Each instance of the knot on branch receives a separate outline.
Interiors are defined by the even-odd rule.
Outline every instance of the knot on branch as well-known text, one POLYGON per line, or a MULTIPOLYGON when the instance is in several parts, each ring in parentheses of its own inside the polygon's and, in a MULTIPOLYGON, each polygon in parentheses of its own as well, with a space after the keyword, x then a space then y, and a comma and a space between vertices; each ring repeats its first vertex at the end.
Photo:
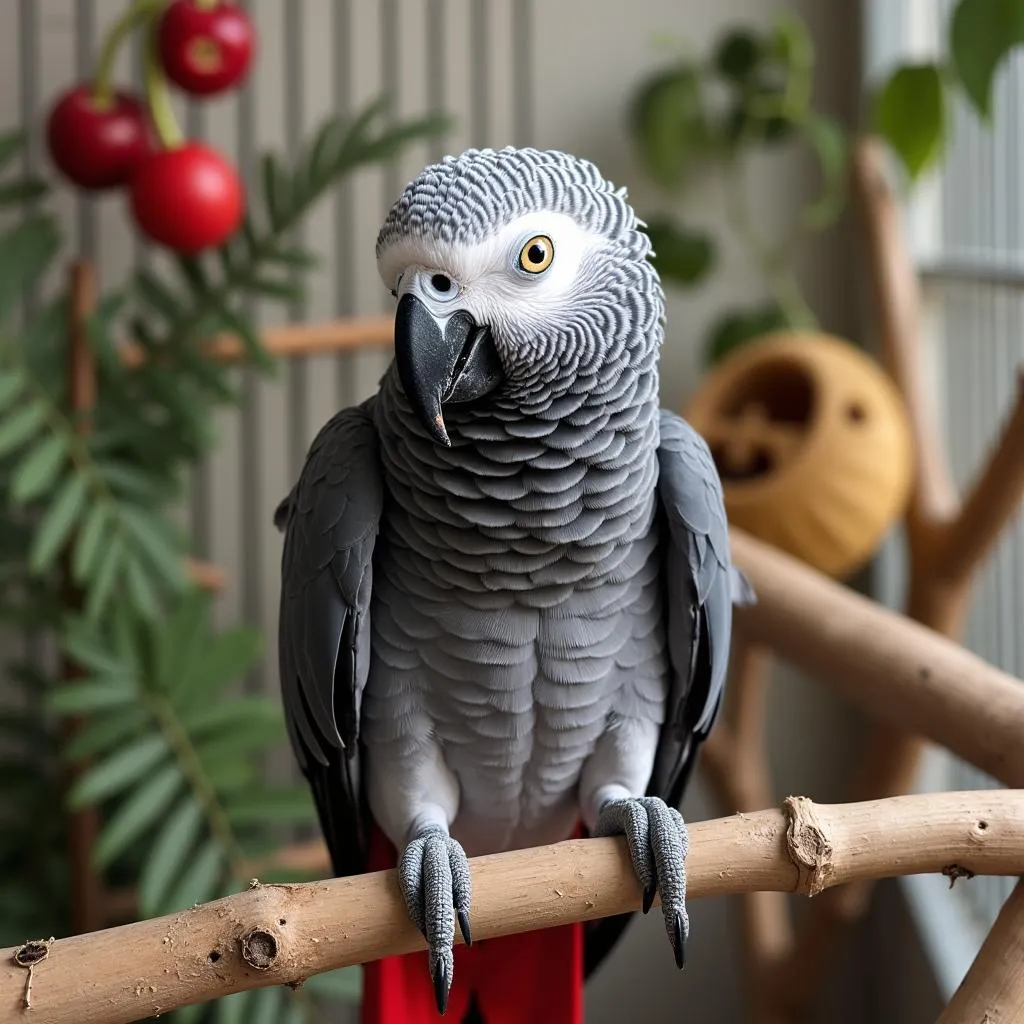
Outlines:
POLYGON ((788 853, 798 872, 797 884, 794 891, 809 896, 816 895, 826 888, 834 869, 832 843, 812 801, 805 797, 787 797, 784 802, 784 810, 787 820, 786 840, 788 853))
POLYGON ((47 941, 30 941, 15 949, 12 955, 14 963, 23 968, 30 968, 46 959, 49 953, 50 946, 54 941, 53 937, 47 941))
POLYGON ((261 929, 253 929, 244 936, 241 941, 241 950, 244 961, 255 969, 261 971, 267 970, 273 966, 278 956, 279 946, 277 939, 272 933, 261 929))

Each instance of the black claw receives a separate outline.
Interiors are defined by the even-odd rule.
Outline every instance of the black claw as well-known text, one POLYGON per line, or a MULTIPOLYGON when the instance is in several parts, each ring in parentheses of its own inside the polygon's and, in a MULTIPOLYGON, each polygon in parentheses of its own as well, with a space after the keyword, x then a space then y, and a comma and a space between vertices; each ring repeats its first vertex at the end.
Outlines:
POLYGON ((642 911, 644 915, 648 914, 653 904, 657 889, 657 882, 652 882, 650 886, 646 887, 643 892, 642 911))
POLYGON ((444 960, 439 960, 435 968, 433 978, 435 999, 439 1014, 444 1015, 446 1011, 449 991, 449 981, 446 963, 444 960))
POLYGON ((677 912, 675 919, 675 936, 674 949, 676 966, 681 970, 685 967, 685 943, 683 925, 683 918, 681 913, 677 912))
POLYGON ((468 911, 464 909, 459 909, 457 913, 461 932, 467 947, 472 946, 472 940, 469 916, 468 911))

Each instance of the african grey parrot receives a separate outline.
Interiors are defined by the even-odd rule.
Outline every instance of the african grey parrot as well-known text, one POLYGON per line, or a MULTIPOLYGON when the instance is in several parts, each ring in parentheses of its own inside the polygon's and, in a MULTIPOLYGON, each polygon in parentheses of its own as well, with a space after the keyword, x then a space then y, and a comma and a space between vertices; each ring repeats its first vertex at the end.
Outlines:
MULTIPOLYGON (((624 834, 648 911, 657 889, 676 963, 682 967, 688 926, 685 904, 686 828, 676 805, 722 700, 734 602, 754 600, 747 584, 732 566, 721 485, 708 447, 682 418, 659 408, 658 354, 663 338, 664 301, 646 233, 626 199, 591 163, 560 152, 508 148, 465 152, 425 168, 405 189, 384 220, 375 248, 380 276, 397 300, 394 358, 371 399, 336 414, 316 435, 298 481, 274 517, 284 536, 279 646, 281 684, 290 740, 312 790, 336 873, 367 871, 374 825, 394 847, 405 906, 430 947, 423 982, 443 1013, 453 981, 455 921, 470 944, 471 880, 467 857, 561 841, 582 827, 591 835, 624 834)), ((473 1019, 526 1019, 486 1005, 485 985, 474 981, 473 1019)))

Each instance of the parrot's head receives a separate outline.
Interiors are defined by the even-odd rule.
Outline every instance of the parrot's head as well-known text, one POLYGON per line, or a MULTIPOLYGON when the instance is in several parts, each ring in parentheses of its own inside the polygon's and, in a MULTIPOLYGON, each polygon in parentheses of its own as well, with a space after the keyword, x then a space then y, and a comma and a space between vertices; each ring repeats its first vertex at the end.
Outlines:
POLYGON ((383 282, 396 298, 395 359, 403 390, 421 422, 440 444, 450 444, 443 415, 448 407, 488 399, 535 411, 570 393, 581 395, 617 380, 630 365, 652 368, 662 336, 664 301, 657 275, 649 259, 650 243, 624 193, 606 181, 592 163, 560 152, 508 148, 500 150, 470 150, 427 167, 407 186, 386 217, 377 240, 377 263, 383 282))

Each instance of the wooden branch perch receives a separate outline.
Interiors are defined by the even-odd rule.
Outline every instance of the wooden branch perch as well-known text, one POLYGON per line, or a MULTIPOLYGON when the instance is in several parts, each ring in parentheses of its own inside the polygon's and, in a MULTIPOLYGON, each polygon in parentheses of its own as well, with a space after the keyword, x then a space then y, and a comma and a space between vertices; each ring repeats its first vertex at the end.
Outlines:
MULTIPOLYGON (((960 636, 975 573, 1020 504, 1024 488, 1024 386, 1019 385, 1016 404, 988 460, 962 505, 953 484, 923 374, 921 297, 916 271, 901 225, 896 200, 886 178, 884 143, 868 137, 859 141, 854 154, 854 179, 867 239, 868 262, 885 360, 908 409, 917 454, 917 473, 906 520, 909 555, 908 615, 952 639, 960 636)), ((787 955, 771 963, 756 982, 762 989, 760 1001, 795 1018, 809 1005, 824 976, 831 953, 844 928, 858 919, 868 906, 872 886, 869 882, 834 891, 812 908, 787 955)), ((923 745, 917 733, 925 731, 901 716, 879 726, 868 740, 850 795, 853 800, 892 796, 912 789, 923 745)))
POLYGON ((939 1018, 938 1024, 1024 1024, 1024 882, 1019 882, 998 915, 997 919, 962 983, 939 1018))
MULTIPOLYGON (((295 357, 386 348, 393 346, 394 318, 389 316, 366 316, 348 318, 317 324, 293 324, 267 329, 262 332, 262 342, 271 357, 295 357)), ((245 357, 245 348, 236 336, 225 334, 212 339, 205 353, 212 359, 223 362, 238 362, 245 357)), ((146 359, 146 352, 137 344, 128 344, 122 350, 124 362, 130 366, 138 365, 146 359)))
POLYGON ((748 641, 772 648, 775 653, 885 724, 932 739, 1009 786, 1024 786, 1024 685, 947 638, 836 583, 789 556, 733 528, 732 539, 734 559, 750 579, 759 596, 757 605, 736 610, 737 625, 748 641))
MULTIPOLYGON (((46 950, 31 969, 33 1017, 51 1024, 122 1024, 249 988, 298 983, 315 973, 423 948, 423 940, 404 912, 394 870, 307 884, 253 886, 246 892, 176 914, 80 936, 0 951, 0 1020, 19 1020, 31 971, 18 963, 46 950)), ((691 824, 687 893, 694 898, 764 889, 811 894, 852 879, 967 868, 976 874, 1024 873, 1024 791, 918 795, 862 804, 817 805, 803 797, 787 798, 784 808, 691 824)), ((639 908, 641 894, 621 839, 590 839, 473 859, 473 933, 479 940, 616 914, 639 908)))

